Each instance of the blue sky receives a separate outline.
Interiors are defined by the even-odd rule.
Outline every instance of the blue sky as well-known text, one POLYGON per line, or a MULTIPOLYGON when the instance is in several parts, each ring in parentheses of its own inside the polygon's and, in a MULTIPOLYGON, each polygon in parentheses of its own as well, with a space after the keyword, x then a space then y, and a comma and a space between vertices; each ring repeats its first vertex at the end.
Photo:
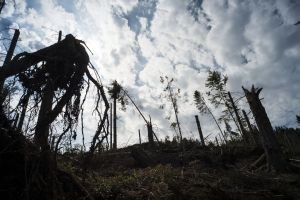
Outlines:
MULTIPOLYGON (((299 102, 300 98, 299 88, 300 84, 299 74, 300 70, 300 27, 292 25, 300 19, 300 1, 280 0, 173 0, 60 0, 16 0, 16 6, 12 0, 8 0, 0 16, 0 38, 9 38, 13 33, 13 28, 19 28, 21 32, 21 40, 18 44, 17 52, 26 51, 31 52, 51 44, 57 40, 58 33, 61 29, 64 35, 71 33, 80 39, 85 41, 93 53, 90 60, 97 68, 104 85, 108 85, 112 80, 116 80, 124 86, 136 101, 146 115, 151 115, 156 131, 161 139, 168 135, 172 138, 175 133, 166 117, 171 114, 171 122, 175 121, 171 111, 170 103, 160 100, 159 96, 163 91, 163 87, 159 81, 159 77, 166 75, 176 79, 176 87, 180 87, 182 97, 179 101, 179 118, 181 122, 184 137, 198 137, 194 120, 194 115, 198 113, 193 102, 192 94, 194 90, 206 91, 205 84, 208 69, 218 70, 229 76, 228 89, 237 97, 242 96, 241 86, 249 87, 253 84, 264 88, 262 94, 264 104, 274 126, 296 126, 295 114, 300 114, 299 102), (164 110, 158 109, 162 103, 166 105, 164 110)), ((142 129, 143 139, 146 140, 146 127, 137 113, 130 104, 126 112, 119 111, 120 116, 118 121, 120 145, 137 142, 137 130, 142 129)), ((206 136, 218 131, 208 116, 199 116, 206 136)), ((94 134, 96 123, 95 116, 86 114, 86 126, 87 138, 94 134)), ((0 48, 2 54, 5 50, 9 44, 9 40, 4 40, 0 48)), ((243 99, 239 105, 249 111, 243 99)), ((89 96, 89 102, 93 102, 93 92, 89 96)), ((216 116, 220 114, 220 110, 214 110, 216 116)), ((86 110, 91 109, 88 102, 86 110)))

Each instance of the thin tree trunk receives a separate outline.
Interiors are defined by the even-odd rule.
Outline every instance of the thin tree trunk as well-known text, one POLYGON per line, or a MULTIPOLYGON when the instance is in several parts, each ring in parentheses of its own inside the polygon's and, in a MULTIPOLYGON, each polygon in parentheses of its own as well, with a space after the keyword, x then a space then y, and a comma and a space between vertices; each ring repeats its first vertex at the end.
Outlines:
MULTIPOLYGON (((17 29, 16 29, 13 36, 11 43, 5 58, 2 68, 6 68, 8 67, 8 63, 11 61, 15 48, 17 44, 17 43, 20 33, 21 32, 17 29)), ((4 88, 5 77, 0 77, 0 92, 2 96, 3 86, 4 88)))
POLYGON ((142 113, 141 111, 133 100, 127 92, 126 90, 122 89, 123 91, 132 103, 135 107, 147 125, 148 122, 145 117, 142 113))
POLYGON ((110 148, 113 149, 113 123, 112 116, 112 112, 113 106, 112 108, 112 103, 110 103, 110 148))
POLYGON ((170 85, 169 84, 169 88, 168 86, 169 93, 171 100, 174 111, 175 116, 177 125, 178 126, 178 130, 180 135, 180 142, 182 142, 182 134, 180 125, 178 117, 178 113, 177 115, 178 111, 177 112, 178 107, 176 110, 176 106, 175 101, 173 97, 173 93, 172 93, 170 85))
POLYGON ((198 116, 199 115, 195 115, 196 122, 199 134, 202 145, 204 148, 206 146, 205 143, 202 131, 200 123, 198 116))
POLYGON ((151 118, 150 120, 147 124, 148 138, 149 143, 152 148, 154 145, 153 131, 152 127, 151 118))
POLYGON ((242 132, 240 129, 240 128, 234 117, 232 111, 231 113, 231 109, 227 102, 226 97, 226 93, 222 93, 220 97, 224 103, 227 108, 229 112, 230 116, 235 124, 240 133, 242 132))
POLYGON ((220 132, 220 133, 222 136, 225 142, 226 143, 227 143, 226 139, 219 124, 217 120, 210 109, 206 104, 205 102, 205 106, 206 105, 208 111, 212 117, 218 128, 220 132))
POLYGON ((110 128, 110 124, 111 120, 110 122, 109 117, 107 117, 107 123, 106 128, 108 137, 106 139, 107 143, 107 147, 106 150, 109 150, 110 148, 110 138, 109 138, 111 135, 110 128))
POLYGON ((2 10, 5 5, 6 1, 5 3, 5 0, 0 0, 0 15, 2 11, 2 10))
POLYGON ((217 137, 215 137, 216 145, 219 146, 220 146, 218 141, 217 137))
POLYGON ((16 46, 20 33, 21 32, 17 29, 16 29, 13 36, 11 43, 6 56, 4 61, 3 66, 4 68, 11 60, 16 46))
POLYGON ((142 113, 141 111, 133 100, 129 95, 126 90, 123 89, 123 91, 135 107, 139 113, 141 117, 142 117, 146 124, 147 128, 148 136, 148 140, 151 146, 155 145, 154 144, 154 139, 153 135, 154 135, 152 127, 151 117, 150 116, 150 121, 148 122, 145 117, 142 113))
POLYGON ((259 146, 259 143, 258 136, 255 132, 252 127, 249 119, 247 114, 245 110, 242 110, 242 112, 246 121, 248 128, 249 129, 251 138, 252 138, 257 146, 259 146))
POLYGON ((287 171, 290 167, 284 157, 274 133, 272 126, 265 110, 259 98, 259 95, 262 89, 263 88, 257 89, 253 87, 255 86, 252 86, 251 91, 248 90, 242 87, 246 96, 248 102, 250 106, 250 108, 255 118, 256 123, 259 129, 260 135, 261 135, 265 152, 269 166, 272 166, 276 171, 281 172, 287 171))
POLYGON ((181 128, 178 117, 178 115, 175 111, 176 123, 177 123, 180 136, 180 137, 181 143, 183 139, 182 135, 181 128))
POLYGON ((141 136, 140 129, 138 130, 139 138, 139 144, 141 144, 141 136))
POLYGON ((242 110, 242 112, 246 121, 249 131, 252 133, 254 132, 249 119, 245 110, 242 110))
POLYGON ((231 117, 239 132, 240 135, 242 132, 234 116, 228 103, 226 102, 225 101, 225 106, 226 106, 229 112, 230 116, 231 117))
POLYGON ((13 124, 13 128, 16 129, 17 127, 18 122, 19 118, 19 114, 18 112, 15 116, 14 123, 13 124))
POLYGON ((234 102, 230 92, 228 92, 229 99, 232 105, 232 107, 236 116, 236 118, 238 122, 241 132, 241 134, 242 134, 245 141, 248 142, 249 140, 248 136, 245 130, 240 117, 238 111, 238 110, 234 102))
POLYGON ((29 99, 32 93, 28 90, 27 89, 26 95, 24 97, 23 101, 22 110, 19 122, 17 128, 17 129, 21 131, 22 129, 22 128, 24 121, 28 105, 29 99))
POLYGON ((113 127, 114 125, 113 136, 114 141, 113 144, 113 149, 117 149, 117 120, 116 107, 116 103, 117 99, 115 97, 113 100, 113 109, 114 107, 113 112, 113 127))

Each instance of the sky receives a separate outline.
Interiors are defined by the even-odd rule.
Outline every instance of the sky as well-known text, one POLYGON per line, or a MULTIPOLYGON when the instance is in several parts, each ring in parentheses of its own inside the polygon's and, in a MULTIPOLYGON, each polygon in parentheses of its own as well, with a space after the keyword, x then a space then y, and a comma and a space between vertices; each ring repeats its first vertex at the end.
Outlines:
MULTIPOLYGON (((14 29, 19 28, 21 33, 16 52, 32 52, 56 42, 59 29, 65 35, 70 33, 80 40, 84 40, 91 51, 90 56, 91 61, 98 71, 104 86, 108 86, 111 81, 116 80, 123 86, 138 105, 145 116, 151 116, 155 131, 161 140, 167 136, 171 138, 176 134, 170 124, 175 121, 170 102, 162 98, 164 85, 160 83, 160 76, 167 76, 174 79, 174 88, 180 88, 181 96, 178 100, 179 116, 183 137, 198 139, 198 135, 194 115, 199 115, 204 135, 213 140, 218 130, 211 117, 199 114, 192 99, 194 90, 207 91, 205 85, 208 69, 217 70, 229 77, 227 88, 236 99, 244 95, 241 86, 248 88, 253 84, 264 89, 261 94, 262 100, 273 126, 300 127, 296 123, 296 114, 300 115, 300 86, 300 26, 293 25, 300 20, 300 1, 294 0, 42 0, 8 0, 0 16, 0 37, 3 42, 0 48, 1 55, 5 54, 14 29), (164 109, 159 108, 164 104, 164 109)), ((142 140, 146 142, 146 127, 143 120, 130 103, 125 112, 118 110, 118 133, 119 147, 138 142, 138 129, 141 129, 142 140)), ((96 128, 96 117, 90 113, 95 94, 92 89, 86 106, 85 121, 86 138, 91 138, 96 128)), ((246 99, 238 102, 240 107, 249 112, 249 108, 246 104, 246 99)), ((220 110, 213 109, 215 115, 220 116, 220 110)))

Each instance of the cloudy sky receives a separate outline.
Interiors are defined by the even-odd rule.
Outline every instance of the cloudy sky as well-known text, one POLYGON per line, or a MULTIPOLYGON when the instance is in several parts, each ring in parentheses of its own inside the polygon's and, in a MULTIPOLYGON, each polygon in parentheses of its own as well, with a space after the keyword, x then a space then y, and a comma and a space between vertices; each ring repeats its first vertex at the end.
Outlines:
MULTIPOLYGON (((168 135, 172 138, 175 133, 169 124, 175 120, 169 103, 159 97, 163 91, 163 86, 160 82, 160 76, 167 76, 172 77, 176 80, 174 86, 181 89, 181 97, 179 101, 179 119, 182 125, 183 137, 192 138, 198 138, 194 116, 197 112, 192 97, 194 90, 207 91, 204 85, 208 69, 217 70, 229 76, 228 88, 236 98, 242 96, 241 86, 249 87, 253 84, 264 88, 262 93, 263 101, 273 126, 296 126, 295 114, 300 114, 300 92, 300 26, 293 25, 300 20, 300 1, 293 0, 111 0, 17 0, 8 0, 0 16, 0 35, 3 42, 0 48, 2 54, 10 43, 6 39, 12 37, 14 27, 20 29, 21 33, 17 52, 26 51, 31 52, 56 42, 59 29, 65 35, 71 33, 79 39, 84 40, 93 53, 90 60, 96 67, 101 76, 104 85, 106 86, 113 80, 117 80, 129 93, 137 103, 146 116, 151 115, 155 130, 161 139, 168 135), (165 109, 159 109, 160 105, 165 105, 165 109), (171 114, 171 120, 165 119, 171 114)), ((130 104, 126 112, 119 111, 118 125, 120 146, 138 142, 137 131, 141 129, 144 141, 146 138, 146 130, 142 119, 130 104)), ((205 136, 217 132, 217 128, 208 116, 200 116, 201 122, 205 136)), ((88 139, 93 134, 96 124, 95 117, 87 112, 85 120, 88 139)), ((249 107, 243 106, 245 110, 249 111, 249 107)), ((244 104, 245 100, 241 100, 240 105, 244 104)), ((93 99, 91 93, 89 101, 93 99)), ((216 109, 215 114, 219 113, 216 109)))

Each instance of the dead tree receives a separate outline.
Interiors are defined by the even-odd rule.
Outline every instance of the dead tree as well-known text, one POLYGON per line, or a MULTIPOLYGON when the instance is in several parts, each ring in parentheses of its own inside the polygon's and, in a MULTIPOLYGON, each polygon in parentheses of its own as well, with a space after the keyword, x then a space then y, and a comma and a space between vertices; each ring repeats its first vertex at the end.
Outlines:
POLYGON ((112 114, 112 110, 113 106, 112 108, 112 103, 110 103, 110 149, 113 149, 113 121, 112 118, 113 120, 112 114))
MULTIPOLYGON (((49 125, 53 122, 73 96, 80 94, 80 90, 82 87, 84 73, 95 84, 106 106, 104 114, 107 113, 109 106, 105 96, 103 88, 91 75, 87 67, 89 63, 89 57, 81 41, 76 39, 73 35, 69 34, 64 40, 45 48, 32 53, 23 52, 17 55, 9 62, 0 69, 0 82, 4 82, 5 79, 11 76, 18 74, 21 81, 25 88, 36 91, 43 87, 42 98, 42 103, 38 120, 35 131, 35 141, 42 150, 48 150, 48 135, 49 125), (54 91, 59 89, 65 91, 52 109, 52 98, 54 91), (39 63, 43 63, 39 66, 37 64, 39 63)), ((100 128, 102 129, 104 125, 104 121, 103 124, 100 128)), ((107 120, 104 116, 103 121, 107 120)))
POLYGON ((240 131, 241 129, 241 134, 243 135, 243 139, 247 142, 249 141, 249 138, 246 131, 245 130, 244 125, 243 127, 242 121, 239 115, 238 110, 234 102, 230 92, 228 92, 228 96, 233 109, 236 116, 237 121, 239 125, 240 131))
POLYGON ((117 99, 115 96, 113 99, 113 149, 117 149, 117 120, 116 103, 117 99))
POLYGON ((111 87, 108 88, 108 92, 111 98, 112 100, 113 98, 113 149, 117 149, 117 100, 122 106, 121 110, 126 110, 127 99, 126 99, 121 85, 120 85, 116 80, 111 83, 111 87))
MULTIPOLYGON (((7 53, 3 64, 2 68, 6 68, 8 67, 8 63, 10 62, 13 56, 14 51, 16 47, 17 43, 20 33, 20 32, 17 28, 15 31, 11 42, 7 53)), ((2 95, 3 91, 4 83, 5 79, 0 80, 0 95, 2 95)), ((5 0, 4 3, 5 5, 5 0)))
POLYGON ((141 144, 141 136, 140 129, 138 130, 139 140, 139 144, 141 144))
POLYGON ((21 131, 22 129, 22 128, 24 121, 28 105, 30 96, 32 95, 32 92, 30 91, 26 91, 26 95, 25 93, 23 100, 22 98, 22 105, 21 103, 22 109, 20 119, 18 123, 17 129, 21 131))
MULTIPOLYGON (((103 86, 98 83, 92 76, 89 71, 89 57, 83 45, 85 43, 77 39, 69 33, 64 39, 52 45, 32 53, 23 52, 17 55, 0 69, 0 83, 4 83, 5 79, 17 75, 21 83, 25 90, 34 92, 39 99, 40 105, 39 114, 35 128, 34 139, 36 145, 40 151, 39 171, 42 173, 39 179, 43 180, 43 185, 46 189, 46 196, 50 197, 47 199, 56 199, 54 192, 58 190, 56 184, 56 175, 57 171, 48 140, 49 136, 49 127, 55 121, 59 114, 64 113, 68 113, 67 118, 73 118, 68 123, 72 125, 78 118, 80 107, 80 93, 84 86, 84 75, 96 86, 98 94, 98 99, 102 98, 105 105, 104 116, 100 122, 91 146, 90 151, 92 154, 96 148, 96 141, 104 126, 109 106, 104 91, 103 86), (54 93, 59 94, 53 102, 54 93)), ((57 141, 55 151, 57 151, 59 142, 65 133, 65 131, 57 141)), ((38 109, 39 102, 34 106, 38 109)))
POLYGON ((126 90, 122 89, 124 93, 128 98, 134 106, 139 113, 141 117, 142 117, 146 124, 147 128, 148 136, 148 140, 151 147, 155 146, 154 145, 154 137, 152 136, 156 136, 155 137, 158 143, 159 141, 157 137, 153 131, 152 122, 151 123, 151 118, 149 115, 150 120, 148 121, 143 114, 136 104, 130 96, 126 90))
POLYGON ((253 85, 250 91, 242 87, 246 96, 248 102, 251 110, 253 114, 260 133, 268 164, 268 168, 273 167, 275 171, 281 172, 289 170, 289 165, 285 159, 283 154, 277 141, 271 124, 264 107, 263 106, 259 98, 259 95, 262 90, 262 88, 255 88, 254 85, 253 85))
POLYGON ((200 113, 205 114, 210 114, 217 126, 226 144, 226 140, 225 135, 224 135, 222 130, 218 122, 218 121, 215 116, 212 112, 210 108, 208 106, 201 92, 200 92, 196 90, 194 93, 194 101, 196 105, 196 106, 200 113))
POLYGON ((0 15, 2 11, 2 10, 5 5, 5 0, 0 0, 0 15))
POLYGON ((248 128, 251 134, 252 133, 253 135, 253 131, 254 132, 249 119, 247 114, 245 110, 242 110, 243 115, 246 121, 248 128))
POLYGON ((150 146, 154 146, 154 139, 153 134, 154 136, 153 131, 153 127, 152 126, 151 117, 149 121, 147 124, 148 138, 150 146))
POLYGON ((167 94, 163 95, 162 93, 161 98, 165 98, 169 101, 171 102, 172 108, 173 108, 176 122, 172 123, 171 126, 173 126, 176 133, 176 127, 177 125, 180 141, 181 145, 182 143, 182 148, 183 150, 183 145, 182 141, 183 139, 180 122, 179 121, 179 116, 178 118, 179 113, 178 100, 180 97, 180 89, 178 88, 174 91, 175 88, 173 86, 174 79, 173 78, 169 79, 168 75, 164 77, 160 76, 160 81, 163 85, 166 81, 166 86, 163 91, 167 94))
POLYGON ((203 147, 205 147, 205 143, 202 131, 200 123, 198 116, 199 115, 195 115, 195 117, 196 121, 199 134, 201 142, 203 147))

